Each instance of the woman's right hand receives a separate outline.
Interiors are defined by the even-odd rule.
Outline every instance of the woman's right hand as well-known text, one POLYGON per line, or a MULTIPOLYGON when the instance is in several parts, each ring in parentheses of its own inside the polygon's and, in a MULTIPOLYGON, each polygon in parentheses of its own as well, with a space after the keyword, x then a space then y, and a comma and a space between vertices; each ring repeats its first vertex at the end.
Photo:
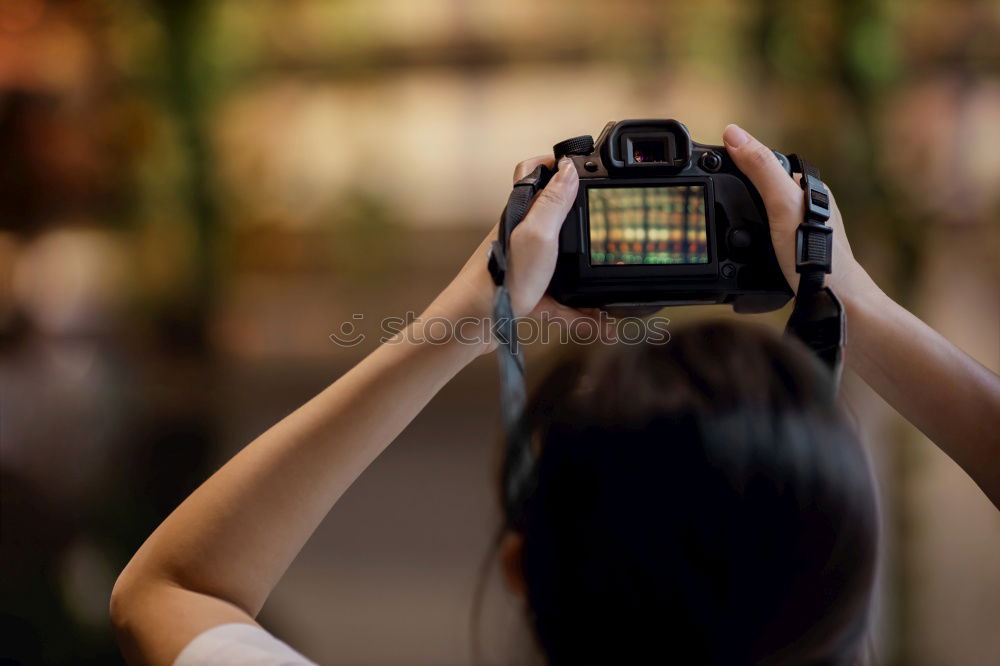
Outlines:
MULTIPOLYGON (((796 231, 804 216, 804 194, 798 183, 800 175, 790 178, 769 148, 737 125, 731 124, 724 129, 723 140, 729 154, 740 170, 744 172, 761 194, 767 213, 772 241, 781 270, 793 291, 797 291, 799 279, 795 269, 796 231)), ((826 283, 838 293, 865 289, 873 284, 854 257, 844 230, 843 221, 831 190, 830 195, 830 217, 828 223, 833 229, 833 243, 832 272, 826 283)))
MULTIPOLYGON (((559 235, 563 222, 575 201, 579 184, 578 175, 570 160, 565 158, 557 164, 551 156, 539 156, 521 162, 515 168, 513 180, 517 182, 541 165, 550 168, 556 167, 556 172, 543 190, 535 197, 525 218, 516 226, 511 235, 507 285, 516 317, 546 315, 557 324, 568 324, 582 318, 593 319, 597 317, 597 309, 579 310, 558 303, 547 292, 557 261, 559 235)), ((453 281, 431 306, 431 312, 448 316, 490 318, 495 288, 486 267, 486 255, 491 243, 497 238, 499 228, 495 225, 453 281)))

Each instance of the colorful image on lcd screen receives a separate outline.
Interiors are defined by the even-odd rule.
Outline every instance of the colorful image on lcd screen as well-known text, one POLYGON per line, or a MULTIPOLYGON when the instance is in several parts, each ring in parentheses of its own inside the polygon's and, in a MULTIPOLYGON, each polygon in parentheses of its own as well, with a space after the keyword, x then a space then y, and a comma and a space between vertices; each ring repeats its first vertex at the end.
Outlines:
POLYGON ((704 185, 686 185, 666 187, 591 188, 588 192, 591 265, 646 264, 708 264, 707 225, 705 209, 704 185))

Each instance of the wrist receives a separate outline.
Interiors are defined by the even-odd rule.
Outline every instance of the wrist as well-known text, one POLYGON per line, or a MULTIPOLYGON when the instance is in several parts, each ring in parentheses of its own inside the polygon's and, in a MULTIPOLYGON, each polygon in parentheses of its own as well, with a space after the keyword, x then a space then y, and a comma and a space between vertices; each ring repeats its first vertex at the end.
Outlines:
POLYGON ((827 284, 838 298, 844 303, 845 307, 857 306, 867 304, 877 300, 882 293, 875 282, 859 263, 851 256, 844 266, 827 277, 827 284))
POLYGON ((852 261, 852 265, 848 270, 838 273, 836 279, 831 281, 830 287, 841 303, 845 312, 847 331, 844 348, 844 360, 847 367, 859 371, 859 366, 865 366, 865 358, 870 354, 872 335, 879 336, 880 323, 891 310, 892 302, 860 265, 852 261))
POLYGON ((472 292, 451 285, 423 312, 414 324, 414 334, 420 339, 426 340, 435 344, 446 345, 461 351, 471 359, 489 352, 495 347, 491 341, 492 291, 472 292))

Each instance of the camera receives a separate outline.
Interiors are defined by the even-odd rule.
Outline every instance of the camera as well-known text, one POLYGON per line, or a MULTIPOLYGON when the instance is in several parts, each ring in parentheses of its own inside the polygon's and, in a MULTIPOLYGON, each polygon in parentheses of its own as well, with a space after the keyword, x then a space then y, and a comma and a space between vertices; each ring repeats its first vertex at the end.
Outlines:
MULTIPOLYGON (((763 312, 781 308, 793 295, 779 267, 772 246, 764 204, 757 190, 729 157, 724 147, 694 143, 686 127, 676 120, 638 119, 607 123, 596 142, 589 136, 571 138, 554 145, 555 158, 570 157, 580 177, 578 196, 561 229, 557 264, 549 290, 556 300, 573 307, 618 307, 727 303, 740 312, 763 312)), ((791 164, 783 154, 775 152, 777 159, 791 176, 791 164)))

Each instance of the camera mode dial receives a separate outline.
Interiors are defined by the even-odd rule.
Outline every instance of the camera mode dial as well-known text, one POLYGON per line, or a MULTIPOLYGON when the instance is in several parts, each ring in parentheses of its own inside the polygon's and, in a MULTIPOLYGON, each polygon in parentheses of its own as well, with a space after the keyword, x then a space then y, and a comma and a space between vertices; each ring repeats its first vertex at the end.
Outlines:
POLYGON ((567 155, 588 155, 594 152, 594 140, 592 136, 588 135, 584 135, 565 140, 558 143, 553 146, 553 152, 557 160, 567 155))

